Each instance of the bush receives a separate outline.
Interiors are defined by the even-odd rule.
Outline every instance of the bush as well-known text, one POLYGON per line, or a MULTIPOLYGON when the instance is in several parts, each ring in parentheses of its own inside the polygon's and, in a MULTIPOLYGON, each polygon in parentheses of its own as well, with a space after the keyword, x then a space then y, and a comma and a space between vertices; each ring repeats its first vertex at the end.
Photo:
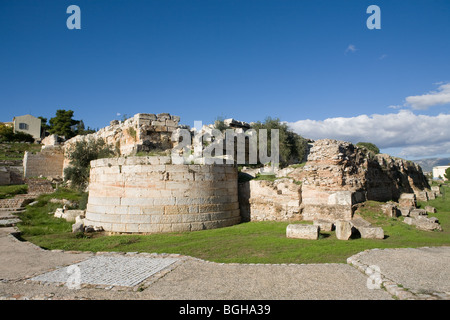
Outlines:
POLYGON ((258 121, 252 125, 252 129, 254 129, 257 131, 260 129, 267 129, 268 142, 267 146, 270 151, 270 129, 279 129, 280 165, 283 167, 291 164, 303 162, 307 149, 307 140, 302 137, 291 130, 286 123, 282 123, 278 118, 273 119, 269 117, 267 117, 264 123, 258 121))
POLYGON ((364 148, 368 150, 374 152, 372 153, 378 154, 380 153, 380 149, 374 144, 369 142, 358 142, 356 145, 357 147, 364 148))
POLYGON ((71 166, 64 169, 65 179, 71 181, 71 187, 80 190, 84 190, 86 187, 89 179, 90 163, 93 160, 110 157, 114 153, 111 147, 105 143, 103 139, 89 139, 76 142, 68 151, 68 156, 71 166))
POLYGON ((0 142, 28 142, 32 143, 36 140, 31 135, 23 132, 14 132, 14 128, 4 125, 5 124, 0 124, 0 142))

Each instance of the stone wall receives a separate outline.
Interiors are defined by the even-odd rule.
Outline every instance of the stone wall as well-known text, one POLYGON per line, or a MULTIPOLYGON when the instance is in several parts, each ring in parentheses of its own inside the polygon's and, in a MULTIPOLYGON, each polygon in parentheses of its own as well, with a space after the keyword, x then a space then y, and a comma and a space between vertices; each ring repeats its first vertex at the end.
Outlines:
POLYGON ((392 200, 397 201, 402 193, 427 193, 430 187, 420 167, 412 162, 382 154, 375 155, 348 142, 326 139, 316 141, 310 151, 307 162, 303 169, 302 192, 302 214, 305 220, 321 219, 334 221, 341 219, 351 219, 355 208, 355 204, 366 200, 387 201, 392 200))
POLYGON ((167 113, 162 113, 157 115, 153 114, 139 113, 124 121, 119 121, 115 120, 111 122, 109 126, 105 127, 94 133, 82 136, 77 136, 65 142, 66 151, 78 141, 90 139, 102 139, 114 149, 121 156, 132 155, 139 151, 166 150, 170 149, 174 146, 171 140, 172 132, 178 128, 180 117, 171 115, 167 113))
POLYGON ((248 207, 245 218, 249 221, 290 221, 303 219, 300 213, 301 195, 301 186, 295 183, 292 179, 285 178, 273 181, 259 180, 251 180, 248 182, 248 191, 244 187, 240 194, 241 197, 245 198, 244 190, 248 192, 248 207))
POLYGON ((87 205, 85 225, 100 226, 107 232, 144 233, 182 231, 191 231, 224 227, 239 223, 240 215, 238 197, 237 168, 231 165, 172 165, 169 157, 122 157, 120 158, 95 160, 91 162, 88 207, 87 205))
POLYGON ((23 161, 24 173, 24 177, 26 178, 43 176, 49 178, 63 178, 63 173, 64 153, 62 148, 56 147, 45 147, 39 152, 35 154, 29 152, 25 152, 23 161))
POLYGON ((23 173, 23 160, 0 160, 0 185, 19 184, 24 184, 23 173))

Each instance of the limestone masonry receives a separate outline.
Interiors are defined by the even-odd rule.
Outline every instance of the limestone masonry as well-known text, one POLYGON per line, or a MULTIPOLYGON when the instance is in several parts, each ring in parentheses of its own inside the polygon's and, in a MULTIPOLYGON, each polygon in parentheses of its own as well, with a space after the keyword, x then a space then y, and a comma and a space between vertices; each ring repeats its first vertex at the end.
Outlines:
POLYGON ((106 231, 115 232, 135 232, 144 233, 201 230, 229 226, 240 222, 240 215, 238 199, 237 168, 231 165, 172 165, 169 157, 130 157, 126 158, 102 159, 91 162, 91 166, 88 205, 84 224, 102 228, 106 231))
MULTIPOLYGON (((140 151, 156 151, 169 153, 177 144, 171 140, 172 134, 180 128, 179 117, 164 113, 155 115, 140 113, 122 122, 116 121, 95 133, 70 139, 60 147, 56 138, 46 139, 52 146, 46 146, 39 154, 26 154, 24 160, 24 172, 26 177, 43 175, 47 177, 62 176, 64 168, 70 165, 67 154, 76 142, 85 139, 100 138, 116 150, 117 157, 91 161, 88 205, 83 224, 112 232, 143 233, 201 230, 229 226, 244 221, 261 221, 265 220, 286 221, 305 220, 316 221, 322 230, 329 229, 336 223, 336 231, 343 239, 348 237, 349 230, 356 227, 368 237, 383 238, 383 231, 370 226, 359 223, 353 217, 358 204, 367 200, 392 201, 399 204, 382 207, 387 215, 394 217, 401 214, 407 216, 415 209, 416 201, 433 199, 438 191, 431 189, 420 167, 412 162, 382 154, 374 154, 348 142, 326 139, 310 142, 306 164, 279 170, 274 181, 256 179, 238 183, 238 170, 236 165, 174 164, 169 156, 134 156, 140 151)), ((227 119, 227 124, 242 131, 249 129, 251 125, 232 119, 227 119)), ((256 175, 258 168, 246 170, 247 175, 256 175)), ((415 220, 410 222, 418 225, 423 219, 415 220)), ((428 222, 432 228, 436 228, 435 221, 428 222)))

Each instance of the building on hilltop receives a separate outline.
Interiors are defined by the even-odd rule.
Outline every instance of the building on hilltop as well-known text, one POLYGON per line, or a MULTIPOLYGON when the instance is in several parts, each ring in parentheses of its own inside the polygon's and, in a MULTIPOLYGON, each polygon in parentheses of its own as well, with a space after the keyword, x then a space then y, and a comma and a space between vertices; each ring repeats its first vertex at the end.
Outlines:
POLYGON ((19 116, 13 118, 13 124, 14 132, 23 132, 31 135, 36 140, 40 140, 41 138, 41 119, 38 118, 28 114, 27 115, 19 116))
POLYGON ((445 178, 445 172, 449 167, 450 169, 450 165, 446 165, 448 166, 439 166, 433 167, 433 179, 443 179, 444 181, 449 180, 445 178))

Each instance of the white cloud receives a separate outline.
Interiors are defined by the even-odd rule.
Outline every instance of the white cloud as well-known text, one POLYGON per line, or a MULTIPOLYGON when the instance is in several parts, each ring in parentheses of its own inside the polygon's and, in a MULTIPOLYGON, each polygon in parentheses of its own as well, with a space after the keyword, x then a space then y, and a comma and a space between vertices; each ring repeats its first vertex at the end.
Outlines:
POLYGON ((357 50, 355 46, 356 45, 350 44, 345 51, 345 53, 352 52, 352 53, 356 51, 357 50))
POLYGON ((382 54, 379 58, 379 60, 381 60, 385 59, 388 55, 386 54, 382 54))
POLYGON ((431 157, 437 154, 450 154, 450 114, 441 114, 436 116, 416 115, 409 110, 401 110, 397 113, 385 114, 363 115, 347 118, 341 117, 333 118, 329 118, 322 121, 312 120, 303 120, 287 123, 294 131, 303 136, 314 140, 328 138, 347 141, 354 143, 361 142, 371 142, 377 145, 380 149, 395 148, 400 148, 399 156, 406 157, 414 157, 423 156, 431 157))
POLYGON ((426 94, 406 97, 406 101, 405 106, 409 106, 413 109, 418 110, 425 110, 432 106, 439 105, 450 104, 450 83, 445 84, 440 84, 437 91, 432 91, 426 94))

